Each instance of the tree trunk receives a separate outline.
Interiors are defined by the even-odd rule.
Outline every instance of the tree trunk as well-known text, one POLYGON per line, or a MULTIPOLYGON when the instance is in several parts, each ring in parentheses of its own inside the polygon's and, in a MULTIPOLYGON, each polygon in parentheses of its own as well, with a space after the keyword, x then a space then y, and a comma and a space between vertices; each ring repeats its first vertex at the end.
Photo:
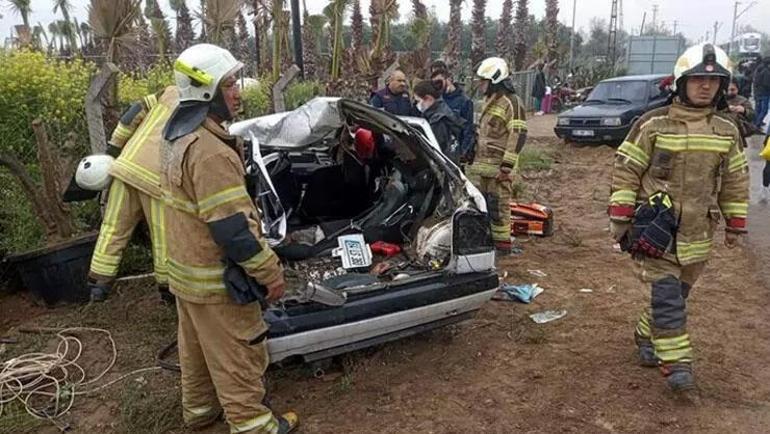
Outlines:
POLYGON ((69 211, 62 201, 61 195, 62 189, 60 184, 61 174, 62 171, 59 165, 57 156, 55 156, 50 144, 43 122, 39 119, 35 119, 32 123, 32 128, 34 132, 37 145, 38 157, 41 167, 43 182, 43 193, 46 198, 48 211, 55 224, 55 234, 58 239, 66 239, 71 237, 74 233, 74 226, 69 211))

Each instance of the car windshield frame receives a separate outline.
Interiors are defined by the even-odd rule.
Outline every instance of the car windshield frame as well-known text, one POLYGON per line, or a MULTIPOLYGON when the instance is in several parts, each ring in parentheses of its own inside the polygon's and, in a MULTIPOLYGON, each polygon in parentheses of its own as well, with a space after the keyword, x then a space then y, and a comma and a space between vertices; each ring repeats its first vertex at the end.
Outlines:
POLYGON ((610 81, 600 82, 587 98, 585 102, 596 101, 606 102, 610 101, 619 102, 619 100, 626 100, 632 103, 641 103, 646 102, 649 98, 649 82, 645 80, 620 80, 618 81, 610 81))

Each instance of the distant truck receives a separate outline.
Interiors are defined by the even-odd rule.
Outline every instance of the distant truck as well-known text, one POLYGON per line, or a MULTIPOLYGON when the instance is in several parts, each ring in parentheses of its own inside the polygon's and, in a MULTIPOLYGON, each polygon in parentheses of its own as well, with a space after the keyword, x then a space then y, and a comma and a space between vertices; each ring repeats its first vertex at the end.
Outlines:
POLYGON ((686 41, 682 38, 678 37, 660 36, 633 36, 629 38, 627 50, 626 63, 627 75, 666 74, 672 74, 676 62, 679 57, 686 49, 686 41))

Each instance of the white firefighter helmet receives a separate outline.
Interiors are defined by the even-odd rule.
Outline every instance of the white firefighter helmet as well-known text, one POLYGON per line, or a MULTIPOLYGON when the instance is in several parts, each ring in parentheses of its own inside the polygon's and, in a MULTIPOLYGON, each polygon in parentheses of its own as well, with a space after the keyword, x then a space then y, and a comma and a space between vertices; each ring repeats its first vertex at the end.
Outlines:
POLYGON ((222 80, 240 70, 244 66, 227 50, 211 44, 198 44, 188 48, 181 53, 174 64, 174 71, 175 81, 180 93, 179 102, 192 101, 208 102, 213 99, 222 80))
POLYGON ((732 72, 732 63, 725 51, 718 47, 708 43, 703 43, 688 48, 678 59, 674 69, 674 84, 672 89, 682 88, 685 78, 692 76, 715 76, 721 79, 723 87, 727 88, 732 72))
POLYGON ((482 61, 477 70, 476 75, 482 79, 489 79, 494 84, 500 83, 510 75, 509 69, 507 63, 504 59, 497 57, 491 57, 482 61))
POLYGON ((85 157, 79 163, 75 175, 75 182, 81 189, 92 191, 99 191, 103 190, 109 185, 111 178, 109 171, 114 161, 112 156, 104 154, 96 154, 85 157))

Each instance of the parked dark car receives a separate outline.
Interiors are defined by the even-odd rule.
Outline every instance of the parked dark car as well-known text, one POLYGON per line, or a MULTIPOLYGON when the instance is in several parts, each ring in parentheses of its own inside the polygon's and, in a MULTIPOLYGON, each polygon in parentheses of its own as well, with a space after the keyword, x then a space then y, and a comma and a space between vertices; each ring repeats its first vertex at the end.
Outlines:
POLYGON ((641 76, 629 76, 613 78, 600 82, 582 104, 558 115, 557 125, 554 130, 558 137, 572 142, 618 144, 624 140, 635 121, 644 113, 667 104, 670 91, 661 84, 668 75, 645 75, 641 76))

